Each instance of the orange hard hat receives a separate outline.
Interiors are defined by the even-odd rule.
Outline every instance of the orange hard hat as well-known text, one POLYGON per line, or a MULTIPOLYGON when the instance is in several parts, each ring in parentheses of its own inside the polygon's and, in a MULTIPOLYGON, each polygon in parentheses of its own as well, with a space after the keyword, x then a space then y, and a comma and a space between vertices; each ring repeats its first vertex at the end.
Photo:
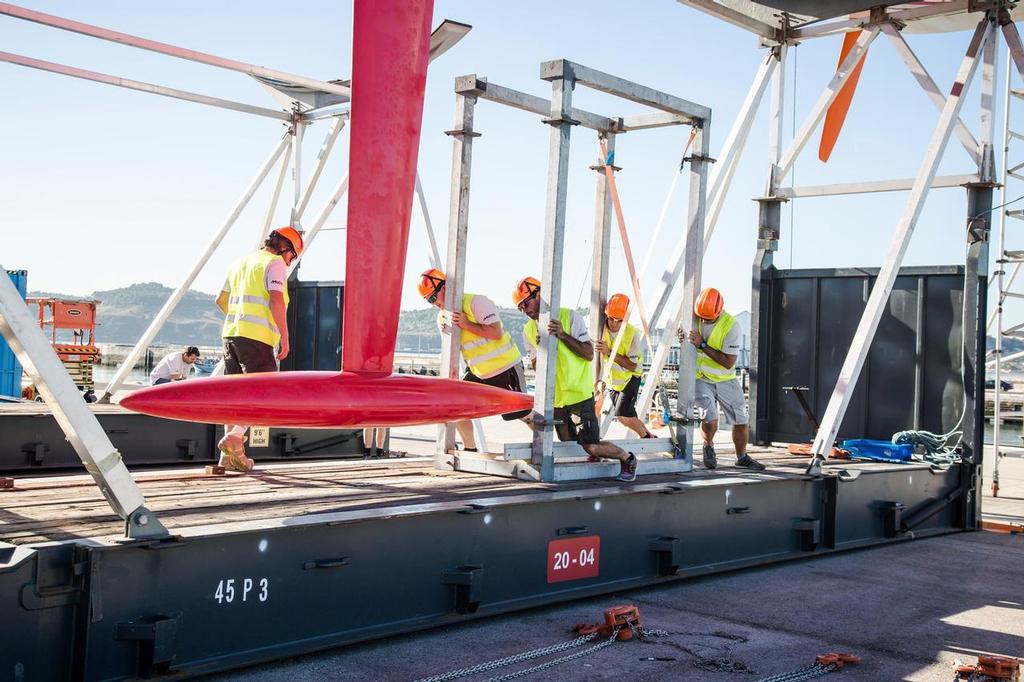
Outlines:
POLYGON ((301 256, 304 248, 304 243, 302 235, 293 226, 285 226, 274 230, 270 234, 271 237, 276 234, 290 242, 297 256, 301 256))
POLYGON ((417 287, 418 291, 423 298, 433 303, 440 289, 446 282, 446 274, 437 268, 430 268, 421 274, 417 287))
POLYGON ((625 319, 630 301, 626 294, 617 293, 610 297, 605 308, 605 313, 607 317, 621 320, 625 319))
POLYGON ((512 295, 513 302, 517 307, 525 301, 538 293, 541 288, 541 282, 537 279, 533 277, 524 277, 517 285, 512 295))
POLYGON ((699 295, 695 303, 694 312, 696 316, 709 321, 717 320, 724 307, 724 300, 720 293, 717 289, 708 287, 702 290, 699 295))

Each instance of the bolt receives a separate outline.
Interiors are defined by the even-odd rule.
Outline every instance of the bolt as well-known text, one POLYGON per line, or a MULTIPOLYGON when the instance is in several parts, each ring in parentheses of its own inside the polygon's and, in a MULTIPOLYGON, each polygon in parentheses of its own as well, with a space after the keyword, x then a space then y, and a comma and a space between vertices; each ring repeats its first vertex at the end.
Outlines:
POLYGON ((136 516, 136 523, 141 526, 145 526, 149 523, 148 515, 144 514, 140 514, 136 516))

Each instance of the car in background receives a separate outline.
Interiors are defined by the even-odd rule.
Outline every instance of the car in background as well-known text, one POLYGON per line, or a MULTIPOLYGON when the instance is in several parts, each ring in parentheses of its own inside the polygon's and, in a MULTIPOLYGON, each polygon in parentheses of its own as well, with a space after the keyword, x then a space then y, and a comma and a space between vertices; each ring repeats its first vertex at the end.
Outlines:
MULTIPOLYGON (((1001 389, 1005 391, 1013 389, 1014 385, 1010 382, 1006 380, 1000 380, 1001 389)), ((995 379, 987 379, 985 382, 985 390, 995 390, 995 379)))

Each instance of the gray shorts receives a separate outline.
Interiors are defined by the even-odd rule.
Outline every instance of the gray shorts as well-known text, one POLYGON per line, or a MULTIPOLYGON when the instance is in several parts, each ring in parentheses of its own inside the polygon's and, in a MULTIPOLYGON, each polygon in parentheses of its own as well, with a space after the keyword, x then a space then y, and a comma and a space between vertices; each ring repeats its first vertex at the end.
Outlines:
POLYGON ((719 417, 718 405, 720 405, 728 423, 732 425, 748 425, 749 417, 745 397, 738 379, 715 383, 697 379, 695 383, 695 404, 698 410, 702 421, 716 421, 719 417))

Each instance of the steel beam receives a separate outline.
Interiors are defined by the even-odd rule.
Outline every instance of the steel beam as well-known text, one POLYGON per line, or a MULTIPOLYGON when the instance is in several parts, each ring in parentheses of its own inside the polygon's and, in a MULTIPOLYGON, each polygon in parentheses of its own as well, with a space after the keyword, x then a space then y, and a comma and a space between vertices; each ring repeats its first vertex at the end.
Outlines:
POLYGON ((769 40, 778 40, 779 34, 778 27, 767 24, 714 0, 677 0, 682 4, 710 15, 769 40))
MULTIPOLYGON (((593 246, 589 325, 589 333, 595 343, 601 339, 605 323, 605 315, 604 311, 608 297, 608 277, 611 239, 612 197, 607 176, 602 167, 595 166, 597 174, 593 246)), ((603 356, 596 352, 593 364, 595 385, 602 375, 603 356)), ((606 146, 609 154, 614 154, 616 137, 613 133, 606 136, 606 146)))
MULTIPOLYGON (((902 33, 891 24, 881 24, 881 30, 885 33, 908 68, 937 110, 941 112, 945 102, 944 96, 926 68, 903 37, 902 33)), ((955 133, 966 151, 976 166, 979 160, 978 151, 979 145, 963 121, 958 117, 955 124, 955 133)))
MULTIPOLYGON (((899 179, 830 184, 826 185, 789 187, 776 188, 775 196, 786 199, 845 195, 869 193, 878 193, 900 191, 907 191, 913 188, 916 178, 903 178, 899 179)), ((975 173, 958 175, 938 176, 934 178, 931 187, 936 188, 962 187, 979 180, 979 175, 975 173)))
POLYGON ((0 334, 14 352, 25 372, 52 411, 54 417, 113 511, 125 521, 126 535, 133 538, 169 536, 155 515, 146 509, 143 495, 125 466, 121 456, 90 409, 62 363, 3 268, 0 269, 0 334))
POLYGON ((962 425, 963 437, 962 444, 964 461, 972 465, 965 468, 961 483, 961 491, 965 500, 963 522, 965 528, 979 528, 981 519, 982 463, 984 451, 985 368, 983 360, 986 348, 985 312, 987 308, 987 286, 991 216, 995 182, 982 182, 967 187, 967 209, 966 228, 967 252, 963 295, 964 299, 962 328, 963 346, 964 407, 962 425))
MULTIPOLYGON (((676 314, 670 324, 664 326, 664 334, 650 366, 649 375, 659 376, 666 362, 673 337, 685 320, 690 327, 693 320, 693 307, 701 285, 701 270, 704 250, 703 237, 705 227, 707 180, 707 167, 710 161, 709 153, 710 119, 703 121, 695 141, 693 154, 690 158, 690 189, 688 202, 689 212, 685 233, 682 290, 676 314)), ((693 423, 689 420, 694 394, 696 363, 696 349, 690 344, 684 343, 680 346, 678 373, 677 410, 686 420, 684 427, 680 428, 680 445, 686 459, 692 458, 692 443, 693 423)), ((637 400, 637 414, 646 414, 652 402, 657 381, 646 381, 637 400)))
POLYGON ((979 57, 987 41, 993 37, 986 20, 982 20, 974 33, 924 157, 916 180, 894 235, 886 258, 877 278, 826 409, 812 446, 813 458, 807 470, 811 474, 820 474, 822 462, 827 458, 841 424, 896 278, 911 237, 964 99, 964 93, 968 89, 979 64, 979 57))
POLYGON ((233 101, 120 77, 0 51, 0 61, 81 79, 206 105, 287 121, 291 119, 290 113, 233 101))
MULTIPOLYGON (((270 231, 280 199, 280 195, 286 178, 291 167, 290 163, 295 146, 293 140, 282 155, 277 176, 265 214, 258 233, 255 248, 261 248, 270 231)), ((290 131, 291 137, 295 135, 295 127, 293 126, 290 131)))
POLYGON ((5 3, 0 2, 0 14, 9 16, 100 39, 105 40, 215 67, 267 78, 285 81, 292 84, 346 96, 350 96, 350 88, 339 84, 313 79, 221 57, 135 36, 5 3))
POLYGON ((534 429, 532 463, 539 470, 542 481, 553 481, 555 476, 554 459, 552 455, 555 381, 558 339, 547 331, 548 323, 553 319, 558 320, 561 301, 564 239, 571 130, 574 122, 571 118, 574 82, 571 74, 550 77, 552 91, 550 115, 549 163, 546 195, 545 224, 539 317, 537 323, 539 342, 537 349, 535 402, 532 420, 534 429))
MULTIPOLYGON (((270 171, 274 164, 290 143, 290 134, 286 132, 244 191, 233 208, 193 267, 166 302, 127 356, 115 375, 105 389, 100 402, 107 402, 120 387, 137 362, 142 352, 152 341, 164 323, 187 292, 200 272, 228 232, 270 171)), ((4 6, 0 2, 0 10, 4 6)))
POLYGON ((721 156, 711 173, 711 180, 708 198, 709 205, 703 247, 706 252, 712 239, 719 215, 746 144, 751 129, 765 91, 769 82, 774 82, 774 74, 782 69, 785 47, 780 47, 770 52, 757 71, 754 81, 726 139, 721 156))
POLYGON ((346 124, 347 116, 339 116, 334 119, 318 152, 316 164, 295 212, 295 220, 301 221, 313 192, 317 186, 323 170, 339 135, 346 124))
MULTIPOLYGON (((546 117, 550 115, 552 104, 549 100, 495 84, 471 74, 456 79, 455 90, 457 94, 472 95, 480 99, 490 101, 546 117)), ((584 127, 599 131, 616 131, 619 127, 618 119, 613 119, 579 109, 571 109, 566 117, 584 127)))
MULTIPOLYGON (((456 105, 454 129, 449 132, 453 140, 452 175, 449 212, 448 249, 445 263, 447 280, 444 305, 445 311, 461 310, 464 288, 469 216, 473 139, 479 134, 474 131, 474 114, 477 96, 459 93, 456 97, 456 105)), ((461 329, 454 325, 450 325, 450 333, 441 335, 442 346, 439 375, 451 379, 458 379, 460 367, 460 339, 461 329)), ((453 423, 439 425, 435 461, 436 468, 451 469, 451 460, 447 453, 455 447, 455 427, 453 423)))
POLYGON ((660 110, 687 117, 689 123, 697 123, 710 117, 711 109, 680 98, 567 60, 562 59, 541 63, 540 77, 545 80, 564 78, 600 91, 660 110))
POLYGON ((783 155, 774 174, 774 182, 781 182, 791 169, 797 157, 807 143, 843 87, 849 79, 857 65, 879 32, 878 26, 866 29, 859 37, 814 105, 798 131, 790 147, 783 155))
MULTIPOLYGON (((673 446, 670 438, 652 438, 648 439, 635 439, 611 440, 605 441, 613 444, 638 456, 644 455, 672 453, 673 446)), ((577 442, 568 441, 555 443, 553 447, 553 456, 557 459, 585 459, 589 456, 577 442)), ((504 448, 504 460, 530 460, 532 453, 532 443, 505 443, 504 448)), ((617 462, 609 460, 609 464, 617 467, 617 462)), ((613 476, 619 472, 617 468, 613 476)))
POLYGON ((666 112, 653 112, 649 113, 626 116, 620 119, 619 132, 626 132, 643 130, 657 128, 690 124, 689 117, 683 115, 666 112))
MULTIPOLYGON (((312 226, 305 233, 303 237, 304 245, 303 254, 307 253, 311 245, 342 197, 347 192, 349 176, 347 172, 337 184, 328 200, 314 221, 312 226)), ((288 270, 290 276, 298 266, 302 257, 301 253, 299 257, 293 260, 288 270)))

